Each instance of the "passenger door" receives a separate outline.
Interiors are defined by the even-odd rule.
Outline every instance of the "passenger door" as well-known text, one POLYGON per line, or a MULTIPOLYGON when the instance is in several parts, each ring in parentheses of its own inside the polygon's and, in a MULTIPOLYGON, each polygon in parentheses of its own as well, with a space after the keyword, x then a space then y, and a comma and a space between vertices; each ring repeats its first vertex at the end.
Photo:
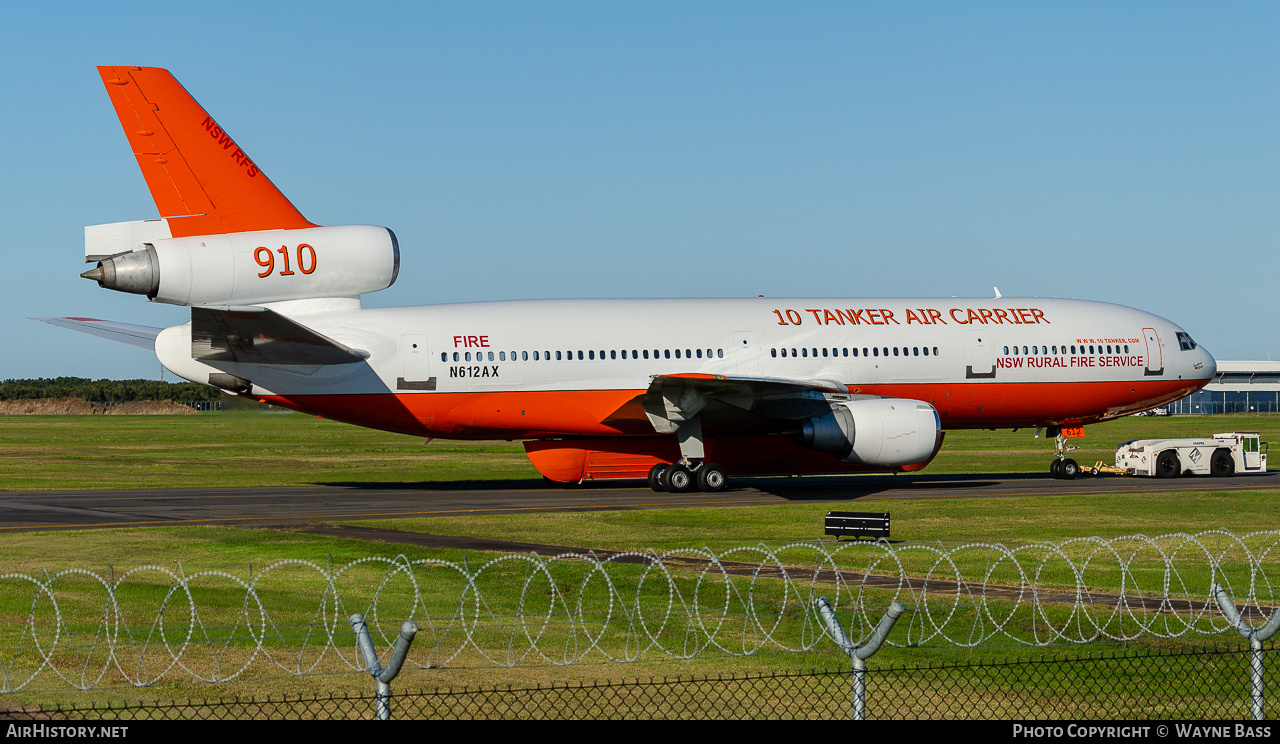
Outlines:
POLYGON ((426 335, 406 334, 401 337, 400 355, 402 360, 402 376, 398 378, 396 386, 398 390, 435 390, 436 384, 435 378, 430 376, 430 361, 426 335))
POLYGON ((966 371, 965 379, 994 379, 996 375, 996 367, 993 348, 990 339, 975 333, 970 336, 968 345, 969 361, 966 371))
POLYGON ((1146 363, 1145 376, 1151 376, 1164 375, 1162 348, 1156 330, 1152 328, 1144 328, 1143 332, 1146 349, 1146 363))
POLYGON ((760 350, 756 344, 754 331, 737 331, 732 334, 731 350, 726 353, 733 355, 732 370, 736 373, 746 375, 755 375, 760 374, 760 350))

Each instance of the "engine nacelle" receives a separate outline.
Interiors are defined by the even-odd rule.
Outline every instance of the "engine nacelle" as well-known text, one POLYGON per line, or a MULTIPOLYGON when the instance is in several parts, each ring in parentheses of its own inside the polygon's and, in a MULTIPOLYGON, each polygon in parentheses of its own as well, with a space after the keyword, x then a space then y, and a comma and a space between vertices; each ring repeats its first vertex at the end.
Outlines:
POLYGON ((385 227, 356 225, 249 232, 151 240, 141 249, 101 259, 96 268, 82 274, 109 289, 145 295, 154 301, 190 306, 244 305, 297 299, 351 297, 384 289, 394 284, 399 268, 398 242, 393 232, 385 227))
POLYGON ((868 398, 832 403, 831 411, 804 421, 798 441, 801 445, 836 455, 843 461, 882 467, 897 467, 925 462, 931 457, 937 448, 941 431, 939 415, 931 405, 917 400, 889 398, 868 398))

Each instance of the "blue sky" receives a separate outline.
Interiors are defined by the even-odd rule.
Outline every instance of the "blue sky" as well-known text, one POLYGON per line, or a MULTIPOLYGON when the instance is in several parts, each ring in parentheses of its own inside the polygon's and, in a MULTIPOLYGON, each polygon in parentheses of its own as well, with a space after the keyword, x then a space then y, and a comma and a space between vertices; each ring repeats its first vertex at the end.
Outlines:
POLYGON ((25 320, 31 316, 84 315, 157 326, 186 322, 186 311, 100 289, 82 278, 83 226, 157 215, 94 68, 101 63, 168 67, 312 222, 386 224, 400 239, 403 267, 396 286, 365 298, 367 307, 542 297, 989 296, 995 285, 1006 295, 1078 297, 1137 306, 1179 322, 1221 360, 1280 356, 1275 282, 1280 218, 1280 5, 1272 3, 716 3, 652 2, 406 3, 27 4, 7 8, 0 43, 4 63, 0 198, 8 237, 1 245, 0 308, 8 353, 0 357, 0 376, 158 377, 160 365, 148 352, 25 320))

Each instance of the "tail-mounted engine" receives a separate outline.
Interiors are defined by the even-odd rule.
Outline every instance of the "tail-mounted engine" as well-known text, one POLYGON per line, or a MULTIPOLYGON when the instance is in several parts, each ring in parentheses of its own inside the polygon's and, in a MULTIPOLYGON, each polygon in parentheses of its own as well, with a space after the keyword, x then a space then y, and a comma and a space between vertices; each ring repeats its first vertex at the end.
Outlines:
POLYGON ((104 237, 124 231, 139 234, 133 225, 155 223, 123 223, 86 228, 86 254, 99 259, 96 268, 81 274, 108 289, 145 295, 155 301, 188 306, 242 305, 310 298, 353 297, 387 288, 395 282, 399 266, 399 250, 395 234, 387 228, 361 225, 247 232, 174 238, 154 237, 132 245, 127 251, 105 255, 104 246, 124 247, 104 237))
POLYGON ((804 446, 836 455, 843 461, 882 467, 897 467, 929 461, 939 445, 941 433, 939 416, 933 406, 917 400, 889 398, 868 398, 832 403, 830 412, 811 418, 803 423, 797 442, 804 446))

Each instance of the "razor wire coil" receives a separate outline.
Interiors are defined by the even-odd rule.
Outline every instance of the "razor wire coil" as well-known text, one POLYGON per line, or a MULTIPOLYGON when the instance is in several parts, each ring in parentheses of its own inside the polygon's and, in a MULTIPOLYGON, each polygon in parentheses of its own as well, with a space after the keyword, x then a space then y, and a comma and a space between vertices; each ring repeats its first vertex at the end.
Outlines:
POLYGON ((1264 624, 1279 602, 1271 577, 1280 530, 1244 534, 1213 530, 1192 534, 1081 538, 1016 546, 977 542, 956 546, 827 541, 696 550, 499 556, 477 567, 436 559, 365 557, 337 566, 296 559, 280 560, 245 576, 217 569, 192 573, 146 564, 115 575, 75 567, 51 574, 0 573, 0 606, 9 619, 0 633, 0 693, 26 689, 38 678, 51 677, 76 690, 112 684, 143 686, 180 678, 209 683, 237 680, 251 672, 296 675, 364 669, 346 617, 361 611, 378 647, 390 648, 403 621, 413 619, 421 629, 405 666, 428 669, 453 664, 501 667, 692 658, 708 654, 743 656, 764 652, 809 652, 831 642, 812 605, 818 595, 829 597, 852 639, 866 639, 891 601, 903 602, 909 614, 887 642, 892 646, 1048 645, 1212 635, 1231 630, 1208 594, 1212 583, 1223 584, 1252 625, 1264 624))

